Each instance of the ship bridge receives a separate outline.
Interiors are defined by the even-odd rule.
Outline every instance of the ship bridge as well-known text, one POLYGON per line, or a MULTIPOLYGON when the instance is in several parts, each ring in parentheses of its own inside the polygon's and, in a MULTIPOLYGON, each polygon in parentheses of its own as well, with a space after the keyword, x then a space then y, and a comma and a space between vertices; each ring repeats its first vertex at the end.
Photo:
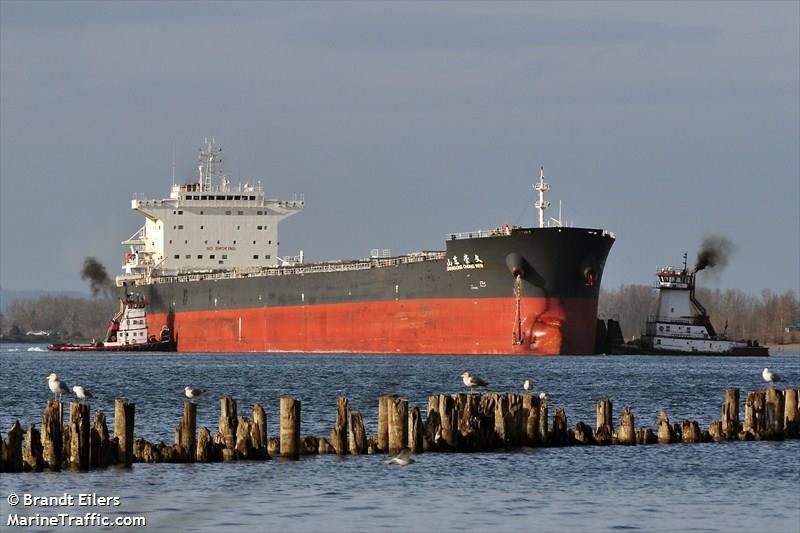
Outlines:
POLYGON ((199 151, 198 160, 197 181, 184 184, 173 184, 169 198, 149 199, 140 195, 132 199, 131 208, 145 217, 145 224, 130 237, 121 243, 129 248, 123 259, 123 268, 127 276, 151 275, 156 271, 162 274, 174 274, 277 266, 280 261, 278 254, 278 225, 280 221, 302 210, 305 204, 303 195, 296 195, 290 200, 267 198, 259 180, 256 184, 246 183, 231 188, 230 180, 222 172, 222 149, 211 140, 199 151))

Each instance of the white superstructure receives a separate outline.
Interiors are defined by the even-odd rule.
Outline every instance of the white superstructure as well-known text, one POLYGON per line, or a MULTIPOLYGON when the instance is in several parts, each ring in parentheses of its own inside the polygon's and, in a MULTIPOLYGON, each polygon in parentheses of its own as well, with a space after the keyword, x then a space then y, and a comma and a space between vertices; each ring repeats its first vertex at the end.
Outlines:
POLYGON ((659 294, 656 314, 648 319, 642 338, 642 345, 649 349, 671 353, 680 352, 726 353, 736 348, 746 347, 747 343, 728 339, 726 335, 717 335, 705 309, 694 297, 696 272, 688 271, 685 254, 683 267, 670 266, 659 268, 656 273, 658 280, 656 286, 659 290, 659 294))
POLYGON ((166 275, 263 268, 285 264, 278 256, 278 225, 281 220, 303 209, 304 200, 301 194, 290 201, 266 198, 259 181, 255 184, 244 183, 233 188, 221 168, 221 150, 212 139, 200 150, 197 181, 182 185, 173 184, 169 198, 159 200, 134 198, 130 206, 145 217, 145 225, 122 244, 130 247, 123 260, 124 277, 137 278, 154 274, 166 275))

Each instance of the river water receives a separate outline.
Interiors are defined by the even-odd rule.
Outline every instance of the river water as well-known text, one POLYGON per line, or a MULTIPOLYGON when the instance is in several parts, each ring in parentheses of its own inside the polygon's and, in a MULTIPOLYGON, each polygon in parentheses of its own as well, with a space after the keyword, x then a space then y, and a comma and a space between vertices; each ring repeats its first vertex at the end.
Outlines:
MULTIPOLYGON (((409 467, 385 466, 383 456, 312 456, 295 462, 279 461, 184 465, 139 465, 80 473, 0 474, 0 529, 6 529, 9 514, 44 515, 98 511, 113 517, 145 516, 148 530, 183 531, 265 530, 276 531, 614 531, 800 531, 800 440, 780 442, 739 442, 716 444, 546 448, 479 454, 420 454, 409 467), (56 508, 10 507, 6 497, 10 494, 49 496, 85 493, 120 497, 119 507, 56 508)), ((655 426, 659 410, 666 409, 672 422, 694 418, 704 427, 719 416, 725 388, 740 387, 742 405, 747 391, 765 388, 760 373, 765 365, 783 375, 787 386, 800 387, 800 353, 782 353, 766 358, 598 356, 545 357, 204 354, 60 354, 43 351, 41 346, 2 344, 0 348, 0 428, 5 435, 14 420, 40 425, 43 405, 50 396, 45 376, 54 371, 69 385, 81 384, 98 396, 92 405, 105 411, 111 424, 115 397, 136 402, 136 436, 171 442, 182 411, 185 385, 211 389, 198 403, 198 424, 217 430, 219 397, 228 394, 237 399, 240 414, 248 414, 255 401, 267 410, 269 436, 276 436, 278 397, 286 393, 302 400, 302 434, 328 435, 335 420, 337 396, 348 396, 351 408, 363 411, 368 434, 377 432, 377 396, 396 393, 424 410, 429 394, 464 390, 459 375, 466 369, 490 382, 488 391, 520 391, 525 378, 550 395, 551 414, 557 406, 565 408, 570 428, 580 419, 593 427, 596 400, 612 398, 615 423, 623 406, 631 406, 637 426, 655 426)))

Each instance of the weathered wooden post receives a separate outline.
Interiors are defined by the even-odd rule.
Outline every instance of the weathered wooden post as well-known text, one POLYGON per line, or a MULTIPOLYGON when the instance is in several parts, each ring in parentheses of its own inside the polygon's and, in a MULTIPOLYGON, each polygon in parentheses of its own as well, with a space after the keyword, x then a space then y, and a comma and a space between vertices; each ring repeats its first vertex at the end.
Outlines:
POLYGON ((720 442, 727 439, 722 428, 723 426, 722 421, 716 420, 711 422, 708 432, 711 438, 714 442, 720 442))
POLYGON ((797 438, 800 428, 800 420, 798 420, 798 394, 800 391, 797 389, 786 389, 785 392, 784 415, 784 425, 787 438, 797 438))
POLYGON ((621 445, 632 445, 636 444, 636 437, 634 421, 634 417, 629 407, 625 406, 620 417, 620 425, 617 437, 617 443, 621 445))
POLYGON ((605 399, 597 401, 596 410, 596 422, 595 439, 597 444, 604 445, 612 444, 614 428, 613 423, 613 402, 609 399, 605 399))
POLYGON ((766 394, 762 391, 749 392, 745 405, 745 420, 743 434, 740 438, 750 438, 748 435, 759 439, 766 428, 766 394))
POLYGON ((330 441, 335 450, 338 455, 344 455, 348 453, 348 420, 349 416, 348 401, 344 396, 337 399, 337 414, 335 426, 330 435, 330 441))
POLYGON ((500 442, 504 445, 508 444, 510 440, 510 431, 508 417, 509 403, 507 394, 493 394, 495 400, 494 405, 494 425, 495 433, 500 442))
MULTIPOLYGON (((25 435, 25 443, 22 456, 23 462, 23 469, 26 471, 40 472, 44 469, 43 451, 40 433, 32 423, 25 435)), ((0 462, 2 462, 2 453, 0 453, 0 462)))
POLYGON ((222 452, 222 457, 223 461, 228 461, 236 459, 236 444, 238 417, 237 416, 237 402, 230 396, 225 396, 220 399, 220 403, 219 432, 222 438, 224 445, 222 452))
POLYGON ((56 471, 61 469, 63 457, 63 440, 62 436, 63 426, 62 403, 54 401, 48 401, 43 415, 42 426, 42 433, 43 457, 46 467, 51 470, 56 471))
POLYGON ((576 425, 574 433, 574 439, 576 444, 581 445, 586 445, 593 444, 594 440, 593 433, 591 429, 588 425, 581 421, 579 421, 576 425))
POLYGON ((647 427, 641 428, 636 432, 636 440, 637 444, 647 445, 651 444, 655 444, 658 440, 656 436, 653 432, 651 428, 647 427))
POLYGON ((556 446, 565 446, 568 442, 568 433, 566 412, 561 408, 556 408, 554 415, 550 443, 556 446))
POLYGON ((408 445, 413 453, 419 453, 423 451, 423 436, 424 432, 421 417, 421 413, 419 407, 415 405, 409 412, 408 425, 408 445))
POLYGON ((348 433, 349 452, 353 455, 358 455, 366 453, 368 444, 362 415, 359 411, 349 414, 348 433))
POLYGON ((724 438, 730 440, 735 438, 741 430, 741 424, 739 418, 739 398, 740 392, 738 388, 725 390, 724 401, 722 408, 721 419, 721 427, 724 438))
POLYGON ((440 444, 444 444, 451 450, 455 448, 457 440, 458 415, 455 412, 455 403, 453 399, 450 395, 443 394, 439 396, 439 412, 441 428, 441 435, 440 444))
POLYGON ((196 415, 197 405, 190 401, 184 400, 184 412, 180 422, 175 432, 175 446, 179 454, 185 458, 186 462, 192 463, 196 461, 197 454, 196 431, 196 415))
POLYGON ((282 396, 280 399, 280 454, 282 458, 290 458, 295 459, 299 458, 300 442, 301 412, 301 401, 288 396, 282 396))
POLYGON ((268 458, 267 447, 267 418, 263 407, 257 403, 253 405, 252 418, 251 439, 254 452, 259 458, 268 458))
POLYGON ((408 401, 404 399, 394 398, 389 407, 389 416, 388 420, 389 428, 389 432, 388 453, 395 454, 408 445, 408 430, 407 426, 408 420, 408 401))
POLYGON ((6 472, 22 472, 24 467, 22 446, 23 440, 23 434, 21 426, 17 419, 8 433, 8 440, 6 452, 6 472))
POLYGON ((195 457, 197 462, 204 463, 211 462, 214 458, 214 447, 209 429, 205 427, 201 427, 198 433, 195 457))
POLYGON ((776 436, 782 435, 784 428, 784 398, 783 391, 771 387, 766 390, 766 429, 771 435, 776 436))
POLYGON ((89 407, 87 404, 72 402, 70 405, 70 422, 71 444, 69 452, 69 463, 71 468, 76 468, 82 470, 88 470, 90 466, 90 438, 89 407))
POLYGON ((238 459, 254 459, 254 452, 251 439, 252 431, 250 421, 244 416, 239 416, 238 419, 237 426, 235 456, 238 459))
POLYGON ((702 442, 702 433, 696 420, 683 420, 681 434, 683 443, 697 443, 702 442))
POLYGON ((527 410, 527 415, 525 429, 525 440, 527 444, 536 446, 539 442, 539 398, 536 398, 529 394, 526 394, 523 398, 523 410, 527 410))
POLYGON ((676 441, 676 437, 665 410, 660 411, 660 412, 657 424, 657 436, 659 444, 669 444, 676 441))
POLYGON ((113 464, 114 460, 114 455, 106 421, 105 415, 101 410, 96 410, 93 425, 90 435, 90 467, 104 467, 113 464))
POLYGON ((381 452, 386 453, 388 449, 389 431, 389 408, 395 396, 383 396, 379 397, 378 414, 378 438, 377 447, 381 452))
POLYGON ((540 401, 539 408, 539 415, 538 442, 542 445, 547 445, 549 442, 549 424, 548 405, 546 401, 540 401))
POLYGON ((121 399, 115 399, 114 433, 118 440, 119 453, 118 460, 127 466, 132 465, 133 455, 133 449, 135 413, 135 404, 121 399))

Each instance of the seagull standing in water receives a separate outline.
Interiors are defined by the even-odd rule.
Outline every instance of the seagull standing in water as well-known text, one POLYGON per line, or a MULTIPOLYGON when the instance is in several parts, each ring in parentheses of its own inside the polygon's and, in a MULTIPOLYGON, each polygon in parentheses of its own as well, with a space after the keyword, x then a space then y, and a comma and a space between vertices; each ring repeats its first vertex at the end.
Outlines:
POLYGON ((192 399, 198 398, 207 392, 207 389, 203 389, 186 386, 184 390, 184 393, 187 398, 192 399))
POLYGON ((60 401, 63 394, 69 394, 70 391, 68 386, 64 383, 59 380, 56 373, 51 373, 48 377, 48 383, 50 391, 54 394, 54 398, 56 401, 60 401))
POLYGON ((771 387, 775 383, 781 381, 781 377, 778 374, 771 371, 767 368, 764 368, 762 372, 762 377, 771 387))
POLYGON ((407 465, 415 462, 412 456, 412 453, 409 447, 404 447, 397 455, 385 461, 386 464, 395 464, 403 466, 407 466, 407 465))
POLYGON ((90 391, 87 390, 83 387, 79 385, 74 385, 72 389, 76 397, 81 400, 85 400, 94 398, 90 391))
POLYGON ((471 374, 470 372, 464 372, 460 377, 462 378, 463 382, 467 387, 471 389, 477 387, 484 387, 488 385, 488 383, 480 378, 471 374))

